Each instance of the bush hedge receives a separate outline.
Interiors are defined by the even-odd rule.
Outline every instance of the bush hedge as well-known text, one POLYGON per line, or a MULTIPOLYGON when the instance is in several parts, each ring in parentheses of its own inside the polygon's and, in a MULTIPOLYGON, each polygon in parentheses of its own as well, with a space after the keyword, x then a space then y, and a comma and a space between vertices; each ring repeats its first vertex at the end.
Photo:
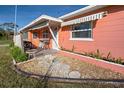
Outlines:
POLYGON ((27 54, 22 51, 19 47, 15 46, 12 45, 11 49, 10 53, 11 51, 11 56, 17 61, 15 62, 19 62, 26 61, 28 59, 27 54))

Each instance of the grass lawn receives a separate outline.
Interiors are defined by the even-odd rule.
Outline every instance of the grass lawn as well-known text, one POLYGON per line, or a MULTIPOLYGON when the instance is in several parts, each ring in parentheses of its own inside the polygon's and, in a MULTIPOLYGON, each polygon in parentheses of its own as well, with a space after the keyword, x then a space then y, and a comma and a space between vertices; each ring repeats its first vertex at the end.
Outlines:
POLYGON ((7 44, 9 44, 13 41, 9 40, 0 40, 0 45, 7 44))
POLYGON ((61 83, 49 82, 46 84, 40 80, 35 79, 33 78, 29 78, 18 74, 14 71, 12 70, 11 65, 12 67, 12 62, 11 62, 12 60, 9 53, 9 48, 7 47, 0 47, 0 87, 33 87, 31 88, 35 87, 33 88, 38 87, 124 87, 124 84, 112 84, 102 83, 88 82, 80 84, 75 84, 65 83, 61 83))

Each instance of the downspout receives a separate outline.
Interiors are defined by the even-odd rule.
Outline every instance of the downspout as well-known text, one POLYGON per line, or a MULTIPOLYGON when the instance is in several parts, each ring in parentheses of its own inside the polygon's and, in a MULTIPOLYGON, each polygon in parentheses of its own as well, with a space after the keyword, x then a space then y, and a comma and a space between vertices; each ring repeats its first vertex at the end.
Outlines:
POLYGON ((56 40, 52 30, 49 24, 48 27, 53 38, 55 42, 59 49, 60 49, 59 44, 57 42, 57 40, 56 40))

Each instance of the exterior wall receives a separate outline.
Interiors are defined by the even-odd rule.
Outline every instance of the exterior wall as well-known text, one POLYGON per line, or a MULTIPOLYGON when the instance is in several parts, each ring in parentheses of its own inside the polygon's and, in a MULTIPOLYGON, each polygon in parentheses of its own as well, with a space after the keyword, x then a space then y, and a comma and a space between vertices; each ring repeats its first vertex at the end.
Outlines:
MULTIPOLYGON (((97 49, 101 50, 99 51, 105 55, 107 55, 110 51, 113 57, 122 57, 124 60, 124 6, 109 6, 104 8, 103 8, 92 12, 81 15, 68 19, 69 20, 81 17, 86 16, 90 14, 92 14, 104 11, 108 11, 108 15, 99 20, 93 21, 93 41, 74 40, 69 40, 70 38, 70 27, 68 26, 64 27, 63 26, 59 32, 59 43, 60 47, 62 47, 66 49, 72 50, 73 45, 74 47, 74 51, 79 52, 87 52, 96 51, 97 49)), ((66 19, 65 21, 67 21, 66 19)))
MULTIPOLYGON (((38 47, 40 42, 40 38, 42 38, 42 33, 43 31, 49 29, 47 28, 43 28, 45 29, 32 30, 28 31, 28 40, 32 43, 35 48, 37 48, 38 47), (35 38, 34 40, 33 36, 33 32, 37 32, 38 34, 38 38, 35 38)), ((52 39, 50 34, 50 41, 49 48, 52 48, 52 39)))

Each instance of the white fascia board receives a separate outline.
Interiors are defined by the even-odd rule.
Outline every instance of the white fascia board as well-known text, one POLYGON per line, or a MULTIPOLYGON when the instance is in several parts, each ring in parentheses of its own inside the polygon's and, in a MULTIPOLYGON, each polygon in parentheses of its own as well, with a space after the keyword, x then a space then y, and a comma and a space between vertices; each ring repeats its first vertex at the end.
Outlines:
POLYGON ((54 21, 59 22, 63 22, 61 19, 49 16, 45 15, 42 17, 42 18, 54 21))
POLYGON ((30 23, 19 30, 19 32, 22 31, 27 28, 33 26, 31 25, 35 25, 35 24, 43 19, 49 20, 57 22, 61 22, 59 23, 63 22, 61 19, 52 17, 51 16, 43 15, 39 17, 30 23))
POLYGON ((85 7, 70 13, 64 15, 59 17, 60 19, 64 20, 69 18, 72 17, 76 16, 89 12, 96 10, 100 8, 106 7, 108 5, 91 5, 86 7, 85 7))

